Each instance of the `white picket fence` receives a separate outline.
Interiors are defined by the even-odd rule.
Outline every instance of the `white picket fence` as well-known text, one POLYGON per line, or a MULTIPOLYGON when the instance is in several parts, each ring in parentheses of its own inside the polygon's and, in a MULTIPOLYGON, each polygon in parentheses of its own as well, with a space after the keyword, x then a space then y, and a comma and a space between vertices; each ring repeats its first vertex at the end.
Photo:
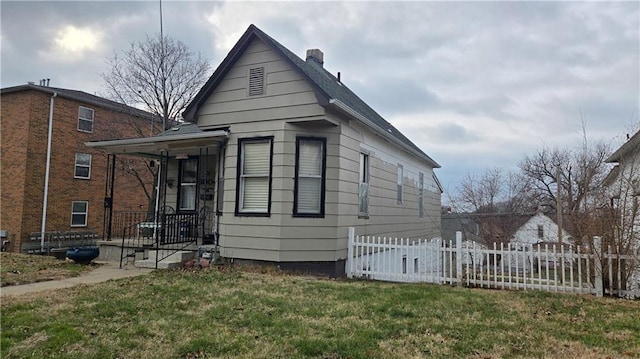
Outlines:
POLYGON ((350 227, 346 267, 347 277, 399 282, 419 282, 499 289, 538 290, 553 292, 588 293, 600 296, 604 294, 622 297, 640 297, 640 264, 634 256, 612 253, 610 246, 604 251, 598 250, 601 246, 599 237, 594 239, 594 253, 587 253, 581 246, 516 245, 487 248, 474 242, 462 241, 462 234, 458 232, 456 241, 446 242, 440 239, 425 240, 364 236, 357 236, 354 229, 350 227), (632 275, 627 278, 624 274, 631 271, 632 275))

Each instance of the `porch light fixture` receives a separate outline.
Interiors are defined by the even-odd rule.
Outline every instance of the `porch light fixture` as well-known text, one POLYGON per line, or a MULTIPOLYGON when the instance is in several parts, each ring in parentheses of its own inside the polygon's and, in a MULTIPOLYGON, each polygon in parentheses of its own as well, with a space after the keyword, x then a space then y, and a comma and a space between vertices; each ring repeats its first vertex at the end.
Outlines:
POLYGON ((166 182, 167 182, 167 186, 170 188, 173 188, 174 182, 175 180, 172 178, 168 178, 166 182))
POLYGON ((189 158, 189 155, 186 153, 180 153, 175 156, 175 159, 180 160, 184 160, 189 158))

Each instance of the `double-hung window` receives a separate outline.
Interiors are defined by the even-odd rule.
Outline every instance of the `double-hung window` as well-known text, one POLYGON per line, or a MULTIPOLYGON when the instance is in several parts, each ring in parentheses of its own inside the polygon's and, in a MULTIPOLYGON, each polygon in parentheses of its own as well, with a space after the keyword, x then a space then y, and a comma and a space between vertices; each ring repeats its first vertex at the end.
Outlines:
POLYGON ((296 177, 294 193, 294 206, 293 210, 295 216, 320 217, 324 215, 325 170, 326 146, 326 140, 322 138, 298 137, 296 141, 296 177))
POLYGON ((270 212, 272 149, 273 137, 260 137, 262 138, 239 139, 238 168, 238 177, 236 209, 236 215, 244 215, 269 216, 270 212))
POLYGON ((359 217, 368 218, 369 213, 368 209, 369 199, 369 155, 365 153, 360 153, 359 176, 359 204, 358 211, 359 217))
POLYGON ((398 163, 397 170, 397 201, 398 205, 403 203, 403 166, 399 164, 398 163))
POLYGON ((87 226, 88 208, 88 201, 72 201, 71 225, 73 227, 83 227, 87 226))
POLYGON ((79 153, 75 153, 75 163, 74 178, 83 179, 90 179, 91 168, 91 164, 92 156, 89 154, 79 153))
POLYGON ((179 210, 186 211, 194 211, 196 204, 197 181, 198 159, 189 159, 180 161, 179 195, 179 210))
POLYGON ((419 174, 418 193, 418 210, 419 218, 424 218, 424 175, 421 171, 419 174))
POLYGON ((84 132, 93 132, 94 110, 90 108, 82 107, 84 106, 79 106, 78 115, 78 121, 77 130, 84 132))

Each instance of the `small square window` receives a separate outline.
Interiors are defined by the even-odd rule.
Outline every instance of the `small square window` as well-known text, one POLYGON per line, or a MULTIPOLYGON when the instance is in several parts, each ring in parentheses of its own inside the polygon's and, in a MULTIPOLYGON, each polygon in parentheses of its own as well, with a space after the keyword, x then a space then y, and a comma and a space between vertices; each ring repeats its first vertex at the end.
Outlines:
POLYGON ((76 153, 75 158, 75 163, 74 178, 83 179, 90 179, 91 165, 92 156, 89 154, 80 153, 76 153))
POLYGON ((72 201, 71 225, 73 227, 87 227, 88 207, 88 201, 72 201))
POLYGON ((77 130, 83 132, 93 132, 94 110, 90 108, 79 106, 78 117, 78 125, 77 130))

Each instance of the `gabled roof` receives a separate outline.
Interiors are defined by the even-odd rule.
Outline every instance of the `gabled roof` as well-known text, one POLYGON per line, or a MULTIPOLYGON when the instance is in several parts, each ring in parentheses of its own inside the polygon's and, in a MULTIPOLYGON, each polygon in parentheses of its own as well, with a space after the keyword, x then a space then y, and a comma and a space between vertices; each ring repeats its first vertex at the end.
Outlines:
POLYGON ((620 161, 622 157, 623 157, 627 154, 640 146, 640 131, 638 131, 628 140, 610 156, 604 162, 611 163, 615 163, 620 161))
POLYGON ((159 120, 159 117, 156 116, 149 112, 145 111, 110 100, 81 91, 45 86, 41 86, 33 84, 25 84, 1 89, 0 94, 16 93, 17 92, 32 90, 38 91, 52 95, 55 93, 58 96, 89 104, 142 118, 159 120))
POLYGON ((254 25, 250 25, 242 36, 210 78, 188 106, 182 115, 186 121, 195 122, 195 116, 198 110, 204 103, 254 39, 259 39, 285 59, 314 89, 320 105, 334 109, 352 117, 362 122, 384 138, 388 139, 404 148, 408 151, 430 163, 435 169, 441 166, 436 162, 356 95, 334 76, 315 61, 305 61, 293 53, 254 25))

